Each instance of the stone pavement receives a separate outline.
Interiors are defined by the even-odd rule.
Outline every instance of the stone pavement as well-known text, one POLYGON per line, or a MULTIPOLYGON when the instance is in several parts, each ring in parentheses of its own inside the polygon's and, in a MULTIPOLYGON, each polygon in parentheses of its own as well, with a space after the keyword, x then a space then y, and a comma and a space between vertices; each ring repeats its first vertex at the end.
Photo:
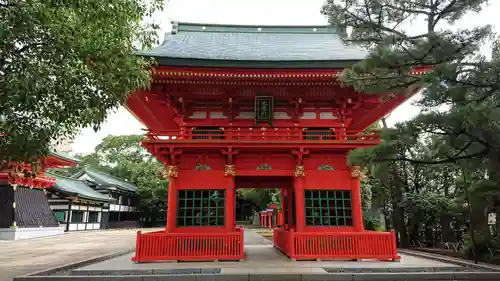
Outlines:
POLYGON ((63 235, 26 240, 10 241, 0 241, 0 281, 11 281, 13 277, 26 274, 91 258, 124 250, 133 250, 135 246, 136 230, 106 230, 102 231, 71 232, 63 235))
MULTIPOLYGON (((156 263, 136 264, 131 261, 132 253, 117 257, 80 268, 74 271, 92 271, 149 270, 179 270, 193 268, 218 268, 224 274, 260 274, 265 273, 306 274, 326 274, 329 268, 385 268, 390 271, 399 268, 417 267, 430 268, 448 268, 457 266, 442 262, 405 255, 401 255, 403 259, 398 263, 371 261, 356 262, 348 261, 313 261, 295 262, 291 261, 272 246, 272 242, 258 234, 259 229, 245 229, 245 262, 210 262, 156 263)), ((13 277, 18 276, 99 256, 126 250, 132 250, 135 246, 135 238, 136 230, 109 230, 105 231, 74 232, 63 235, 29 240, 13 241, 0 241, 0 281, 11 281, 13 277)), ((143 231, 152 231, 151 228, 143 231)))
POLYGON ((458 270, 459 266, 433 260, 406 255, 401 255, 401 262, 363 261, 358 262, 350 261, 292 261, 272 246, 272 242, 262 237, 257 233, 262 230, 254 229, 245 229, 244 237, 245 241, 245 261, 239 262, 224 261, 216 262, 183 262, 175 263, 171 262, 149 263, 138 264, 131 262, 133 253, 117 257, 90 265, 74 270, 79 275, 92 275, 97 272, 102 272, 102 274, 118 274, 119 271, 137 272, 148 271, 155 271, 186 270, 195 268, 212 269, 220 269, 222 273, 227 274, 275 273, 288 273, 292 274, 311 273, 328 273, 325 269, 332 268, 369 269, 379 268, 388 270, 425 268, 432 270, 456 268, 458 270))
POLYGON ((265 231, 261 229, 245 229, 244 234, 244 245, 272 245, 273 243, 269 240, 259 235, 257 232, 261 231, 265 231))
POLYGON ((285 256, 271 245, 245 245, 245 261, 239 262, 226 261, 214 262, 172 262, 144 263, 138 264, 131 262, 132 253, 76 269, 77 275, 95 275, 86 272, 101 272, 106 275, 109 274, 118 274, 119 271, 162 271, 188 269, 198 268, 203 269, 209 269, 220 268, 222 273, 228 274, 241 273, 247 274, 252 273, 327 273, 326 269, 330 268, 357 269, 376 269, 397 270, 422 268, 431 271, 436 271, 440 268, 447 269, 453 268, 460 269, 457 265, 405 255, 401 255, 401 262, 363 261, 292 261, 285 256))

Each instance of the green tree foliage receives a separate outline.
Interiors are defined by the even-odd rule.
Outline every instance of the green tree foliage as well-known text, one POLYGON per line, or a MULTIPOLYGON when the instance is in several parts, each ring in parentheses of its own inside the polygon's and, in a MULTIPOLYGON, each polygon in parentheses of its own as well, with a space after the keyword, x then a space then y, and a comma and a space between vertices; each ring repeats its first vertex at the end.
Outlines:
MULTIPOLYGON (((406 95, 409 87, 420 88, 422 97, 417 103, 423 111, 411 120, 398 124, 393 128, 384 128, 382 143, 374 148, 356 150, 351 153, 349 161, 368 168, 370 172, 367 182, 372 190, 372 204, 380 206, 398 233, 399 241, 402 247, 417 240, 424 241, 430 246, 437 246, 439 241, 460 241, 466 237, 466 247, 474 258, 483 257, 478 242, 486 237, 498 239, 498 231, 488 226, 486 214, 493 211, 499 215, 500 181, 499 165, 500 145, 500 44, 490 26, 470 26, 459 29, 452 29, 453 25, 470 13, 479 12, 487 6, 488 0, 461 1, 449 0, 328 0, 322 11, 338 29, 343 39, 348 43, 361 44, 370 51, 369 57, 343 73, 342 80, 363 93, 380 95, 383 100, 391 94, 406 95), (480 48, 492 42, 491 59, 480 54, 480 48), (422 75, 410 71, 421 66, 431 67, 430 71, 422 75)), ((488 243, 492 247, 500 243, 488 243)))
POLYGON ((276 203, 280 204, 281 197, 280 193, 280 189, 275 189, 253 188, 244 188, 237 190, 239 195, 244 199, 250 201, 254 203, 258 209, 257 211, 264 209, 268 204, 272 203, 276 203))
POLYGON ((163 0, 144 1, 140 0, 119 1, 107 0, 65 1, 17 0, 0 0, 0 121, 0 132, 8 135, 0 138, 0 166, 10 162, 26 161, 30 162, 42 155, 47 155, 50 142, 62 137, 72 137, 80 128, 91 126, 96 130, 105 119, 108 112, 123 103, 127 95, 138 88, 148 86, 150 61, 132 54, 139 48, 148 48, 157 41, 156 34, 159 26, 150 21, 144 23, 143 19, 163 7, 163 0))
POLYGON ((344 40, 367 45, 371 50, 370 57, 344 72, 343 81, 353 86, 358 90, 370 93, 395 93, 403 94, 409 86, 425 86, 420 104, 426 111, 410 122, 400 125, 394 130, 386 132, 386 141, 375 150, 370 150, 371 156, 382 159, 391 157, 397 160, 412 160, 424 163, 440 163, 472 158, 482 160, 488 153, 496 159, 490 152, 495 149, 500 140, 494 138, 499 135, 497 120, 499 116, 498 107, 500 55, 498 45, 494 44, 491 60, 487 61, 483 56, 477 55, 481 46, 494 36, 490 26, 472 27, 468 29, 456 30, 447 29, 446 25, 452 24, 459 20, 467 13, 473 11, 480 11, 487 1, 455 1, 451 0, 433 1, 349 0, 345 1, 328 1, 322 11, 329 16, 330 22, 342 29, 352 28, 352 33, 343 32, 344 40), (413 159, 407 156, 395 155, 396 147, 410 144, 418 145, 422 137, 431 135, 438 140, 430 159, 413 159), (414 34, 404 28, 408 23, 424 19, 427 26, 422 33, 414 34), (410 69, 423 65, 431 66, 433 70, 424 75, 411 74, 410 69))

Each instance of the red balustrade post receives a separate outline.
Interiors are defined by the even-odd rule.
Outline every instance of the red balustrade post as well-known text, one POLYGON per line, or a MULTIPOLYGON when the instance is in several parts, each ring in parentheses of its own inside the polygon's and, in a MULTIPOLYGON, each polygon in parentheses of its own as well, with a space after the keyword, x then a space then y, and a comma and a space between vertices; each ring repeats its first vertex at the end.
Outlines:
POLYGON ((243 261, 245 257, 244 250, 244 229, 240 229, 239 237, 240 241, 240 261, 243 261))
POLYGON ((343 128, 338 128, 337 132, 336 130, 337 136, 337 140, 346 140, 347 137, 346 128, 342 127, 343 128))
POLYGON ((290 259, 296 259, 295 252, 295 231, 292 229, 291 229, 288 234, 288 242, 287 240, 288 246, 288 253, 287 253, 290 259))
POLYGON ((142 251, 141 246, 141 237, 142 233, 141 231, 137 231, 136 238, 136 248, 134 258, 133 256, 132 261, 135 261, 140 262, 141 260, 141 255, 142 251))
POLYGON ((180 139, 185 139, 185 137, 187 129, 185 127, 181 127, 180 132, 180 139))
POLYGON ((235 219, 235 186, 234 177, 232 176, 228 176, 227 179, 228 181, 227 185, 226 204, 225 209, 226 207, 226 213, 225 222, 226 230, 229 232, 233 232, 235 227, 236 220, 235 219))
POLYGON ((351 182, 352 202, 353 224, 355 230, 360 232, 364 231, 363 221, 362 210, 361 198, 360 187, 360 182, 359 178, 352 178, 351 182))
POLYGON ((302 177, 295 177, 294 187, 296 200, 295 199, 296 213, 296 231, 299 232, 303 232, 305 227, 305 208, 304 187, 304 178, 302 177))
POLYGON ((400 260, 400 256, 398 255, 397 248, 396 232, 395 231, 391 231, 391 243, 393 260, 400 260))
MULTIPOLYGON (((177 171, 172 171, 169 175, 168 199, 167 214, 167 216, 166 231, 170 233, 173 232, 176 226, 177 193, 176 180, 176 176, 177 171)), ((170 168, 174 166, 169 167, 170 168)), ((176 166, 175 169, 177 169, 176 166)))

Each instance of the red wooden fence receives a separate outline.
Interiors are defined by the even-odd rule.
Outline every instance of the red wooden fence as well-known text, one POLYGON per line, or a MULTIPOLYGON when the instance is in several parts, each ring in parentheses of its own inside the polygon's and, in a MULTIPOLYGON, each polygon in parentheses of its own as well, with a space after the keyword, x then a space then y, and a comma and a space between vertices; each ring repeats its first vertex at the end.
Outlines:
POLYGON ((131 259, 136 262, 148 262, 166 260, 240 260, 244 259, 244 250, 243 229, 236 228, 236 232, 224 233, 198 233, 194 234, 176 233, 167 233, 163 231, 146 233, 137 232, 136 249, 135 256, 131 259))
POLYGON ((366 259, 389 260, 399 260, 400 258, 397 253, 395 232, 376 232, 370 231, 341 233, 297 233, 292 230, 288 231, 277 227, 274 231, 274 245, 292 259, 366 259))

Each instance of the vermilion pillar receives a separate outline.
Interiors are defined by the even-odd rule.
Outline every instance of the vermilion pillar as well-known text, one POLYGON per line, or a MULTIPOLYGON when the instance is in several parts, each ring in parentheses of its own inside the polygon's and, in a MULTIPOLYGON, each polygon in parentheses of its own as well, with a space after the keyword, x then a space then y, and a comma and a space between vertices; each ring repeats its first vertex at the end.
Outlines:
POLYGON ((352 178, 351 190, 352 194, 352 205, 353 221, 353 225, 356 231, 364 231, 363 221, 362 210, 361 198, 360 187, 360 182, 359 178, 352 178))
POLYGON ((226 198, 226 211, 225 222, 226 230, 231 233, 234 229, 236 223, 235 218, 235 184, 234 177, 232 176, 227 176, 228 182, 227 181, 226 198))
POLYGON ((281 188, 281 210, 278 214, 279 216, 277 224, 278 227, 284 228, 284 226, 286 211, 285 213, 286 207, 286 202, 285 204, 286 196, 286 190, 285 188, 281 188))
POLYGON ((296 231, 299 232, 303 232, 305 227, 305 208, 304 187, 304 178, 302 177, 295 177, 294 187, 296 200, 295 199, 296 213, 296 231))
POLYGON ((286 201, 287 209, 287 216, 288 220, 287 224, 289 230, 290 229, 294 228, 293 215, 292 210, 293 212, 293 205, 292 188, 294 187, 291 187, 287 188, 286 198, 287 202, 286 201))
MULTIPOLYGON (((176 170, 175 172, 169 174, 168 200, 167 212, 167 216, 166 231, 169 232, 173 232, 176 227, 177 194, 176 177, 176 172, 177 174, 176 170)), ((173 166, 167 168, 171 169, 175 169, 171 167, 173 166)))

